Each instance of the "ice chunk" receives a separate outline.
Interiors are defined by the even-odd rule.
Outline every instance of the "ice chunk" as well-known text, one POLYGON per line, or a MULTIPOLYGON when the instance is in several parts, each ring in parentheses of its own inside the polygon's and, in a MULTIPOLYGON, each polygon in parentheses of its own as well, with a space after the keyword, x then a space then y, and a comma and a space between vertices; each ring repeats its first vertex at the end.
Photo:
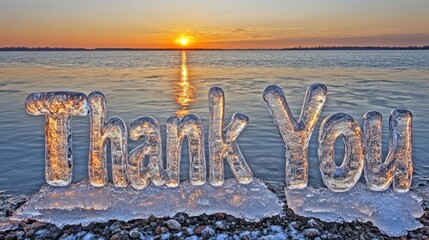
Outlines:
POLYGON ((223 161, 226 159, 235 177, 240 184, 247 184, 252 181, 253 175, 236 141, 240 133, 246 126, 249 120, 246 115, 239 113, 234 114, 231 121, 228 126, 224 128, 224 103, 225 99, 223 90, 218 87, 212 87, 209 91, 209 108, 210 116, 209 120, 210 124, 209 129, 209 164, 210 170, 209 177, 210 183, 214 186, 219 186, 223 184, 224 180, 224 168, 223 161))
POLYGON ((381 131, 382 119, 382 115, 378 112, 373 111, 367 112, 364 116, 364 137, 365 159, 365 177, 368 187, 373 190, 380 191, 386 190, 393 181, 393 189, 399 192, 406 192, 410 189, 413 171, 412 158, 412 115, 409 111, 401 109, 394 109, 391 113, 389 121, 389 152, 386 159, 383 164, 382 157, 382 135, 381 131))
POLYGON ((343 113, 334 113, 325 118, 320 128, 319 135, 318 155, 322 179, 326 186, 333 191, 342 192, 347 191, 353 187, 359 179, 362 173, 364 164, 363 139, 362 131, 359 125, 350 115, 343 113), (344 158, 341 166, 336 166, 334 153, 335 143, 338 137, 343 137, 344 145, 344 158))
POLYGON ((423 226, 423 225, 415 219, 423 215, 424 211, 420 204, 421 198, 411 193, 398 193, 391 189, 381 192, 377 192, 370 190, 364 183, 357 183, 350 191, 344 192, 334 192, 326 188, 316 188, 308 187, 305 189, 296 190, 285 189, 288 207, 298 214, 307 217, 316 217, 324 221, 332 222, 339 221, 351 222, 356 219, 363 222, 370 221, 383 232, 389 235, 394 236, 406 235, 407 230, 413 230, 423 226))
POLYGON ((272 85, 267 87, 264 91, 263 97, 278 129, 285 146, 286 167, 285 171, 286 175, 286 186, 291 189, 304 188, 307 186, 308 178, 308 148, 310 139, 318 118, 321 112, 326 99, 327 89, 325 85, 321 84, 312 84, 307 90, 304 100, 300 116, 298 120, 294 118, 289 108, 283 91, 278 86, 272 85))
POLYGON ((100 92, 93 92, 88 95, 90 120, 90 145, 88 167, 89 181, 94 186, 103 186, 108 182, 107 165, 107 157, 106 153, 107 149, 107 140, 110 139, 111 143, 112 173, 113 182, 116 187, 126 187, 128 183, 126 173, 126 164, 128 157, 127 141, 128 137, 127 129, 124 121, 118 117, 113 117, 106 121, 106 102, 104 94, 100 92))
POLYGON ((139 218, 147 218, 151 215, 158 217, 168 216, 172 217, 179 212, 184 212, 192 216, 221 212, 252 221, 282 213, 283 204, 274 193, 267 189, 266 185, 259 178, 246 185, 238 184, 235 179, 226 179, 223 186, 217 187, 207 184, 196 186, 187 181, 183 182, 176 188, 170 188, 166 186, 155 186, 151 184, 143 190, 137 190, 131 187, 121 188, 115 188, 110 182, 101 188, 91 186, 87 180, 64 187, 55 187, 46 185, 26 203, 15 212, 11 219, 16 220, 33 219, 53 223, 61 227, 67 224, 88 224, 92 222, 103 222, 113 219, 127 221, 139 218))
POLYGON ((206 166, 204 150, 204 136, 201 118, 194 114, 189 114, 180 119, 175 116, 167 118, 167 158, 166 181, 166 185, 170 187, 177 187, 180 182, 180 172, 181 150, 183 139, 186 137, 188 141, 189 151, 189 179, 192 185, 201 185, 205 183, 206 179, 206 166))
POLYGON ((128 176, 132 186, 137 189, 143 189, 151 182, 158 186, 164 184, 164 175, 162 153, 162 146, 160 128, 159 124, 156 119, 149 117, 140 117, 132 122, 130 126, 130 138, 133 140, 144 139, 143 143, 131 151, 127 167, 128 176), (147 156, 148 161, 147 168, 143 163, 147 156))
POLYGON ((72 177, 73 156, 72 153, 72 137, 71 116, 86 116, 88 111, 87 100, 86 94, 75 92, 39 92, 33 93, 27 96, 25 103, 27 113, 34 115, 45 115, 45 177, 48 184, 59 186, 65 186, 71 183, 72 177))

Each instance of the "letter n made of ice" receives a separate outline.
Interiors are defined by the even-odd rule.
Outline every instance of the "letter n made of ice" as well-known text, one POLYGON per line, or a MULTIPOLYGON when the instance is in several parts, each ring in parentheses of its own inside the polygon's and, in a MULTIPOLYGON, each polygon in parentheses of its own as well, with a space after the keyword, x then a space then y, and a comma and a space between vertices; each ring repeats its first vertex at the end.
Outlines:
POLYGON ((29 114, 36 115, 46 115, 45 128, 45 177, 48 184, 56 186, 66 186, 72 181, 72 168, 73 164, 72 149, 72 137, 71 116, 86 116, 88 111, 87 104, 87 97, 84 93, 68 92, 42 92, 40 93, 32 93, 27 97, 25 102, 26 110, 29 114))
POLYGON ((218 87, 212 87, 209 92, 209 109, 210 113, 209 138, 209 163, 210 171, 209 175, 210 183, 214 186, 219 186, 223 184, 224 180, 224 169, 223 162, 225 158, 230 166, 235 177, 240 184, 247 184, 251 182, 253 178, 253 175, 241 152, 236 140, 241 132, 246 126, 248 122, 248 118, 246 115, 239 113, 234 114, 231 121, 228 126, 224 129, 224 93, 222 89, 218 87))
POLYGON ((365 159, 365 169, 364 171, 367 184, 370 189, 377 191, 382 191, 388 188, 392 181, 394 190, 401 192, 406 192, 410 189, 413 169, 412 160, 412 115, 409 111, 401 109, 396 109, 391 112, 389 123, 389 151, 386 159, 383 164, 382 157, 382 115, 378 112, 373 111, 367 112, 364 116, 364 137, 365 159))
POLYGON ((113 117, 106 121, 106 102, 104 94, 100 92, 93 92, 88 95, 90 115, 90 143, 88 169, 90 184, 94 186, 103 186, 108 182, 107 167, 107 140, 110 139, 111 143, 112 173, 113 182, 116 187, 127 187, 126 169, 127 155, 128 157, 127 140, 128 136, 126 126, 123 120, 117 117, 113 117))
POLYGON ((205 183, 206 179, 206 166, 204 150, 204 137, 201 119, 197 115, 189 114, 180 119, 175 116, 169 117, 167 120, 167 157, 166 180, 166 185, 170 187, 178 187, 180 180, 180 171, 181 149, 183 139, 186 137, 188 141, 189 153, 189 178, 192 185, 201 185, 205 183))
POLYGON ((286 167, 285 171, 286 179, 286 187, 290 189, 299 189, 307 187, 308 177, 308 148, 310 139, 316 123, 326 100, 327 89, 325 85, 321 84, 312 84, 307 90, 304 100, 300 116, 298 121, 293 117, 286 100, 284 93, 280 87, 273 85, 269 86, 265 89, 263 97, 278 129, 285 146, 286 152, 286 167))
POLYGON ((320 128, 319 137, 318 155, 322 179, 326 186, 333 191, 338 192, 342 192, 350 190, 356 183, 362 174, 364 161, 363 144, 363 136, 362 131, 359 125, 350 115, 343 113, 334 113, 325 118, 320 128), (342 137, 344 144, 344 158, 342 164, 339 166, 336 165, 334 152, 335 148, 335 143, 338 137, 342 137))
POLYGON ((143 139, 143 143, 130 152, 127 169, 128 173, 128 176, 132 186, 136 189, 142 189, 146 187, 151 180, 155 185, 159 186, 164 184, 164 176, 162 154, 162 146, 160 128, 159 124, 156 119, 149 117, 140 117, 132 122, 130 126, 130 138, 133 140, 143 139), (144 162, 147 157, 148 159, 147 167, 144 166, 144 162))

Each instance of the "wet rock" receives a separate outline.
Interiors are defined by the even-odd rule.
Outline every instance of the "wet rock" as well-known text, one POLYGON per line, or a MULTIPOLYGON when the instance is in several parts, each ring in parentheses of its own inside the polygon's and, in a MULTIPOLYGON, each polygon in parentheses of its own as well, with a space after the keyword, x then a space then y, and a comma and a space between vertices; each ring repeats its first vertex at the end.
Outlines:
POLYGON ((109 226, 110 232, 114 234, 119 232, 122 231, 122 227, 123 227, 119 221, 114 222, 110 227, 109 226))
POLYGON ((216 220, 223 220, 225 217, 223 213, 215 213, 214 216, 216 220))
POLYGON ((320 231, 318 229, 314 228, 308 228, 303 231, 304 236, 311 238, 312 238, 316 237, 320 235, 320 231))
POLYGON ((199 226, 195 228, 194 233, 196 235, 201 235, 202 231, 207 227, 204 225, 200 226, 199 226))
POLYGON ((10 233, 6 235, 5 239, 8 240, 12 240, 17 239, 17 236, 15 232, 10 232, 10 233))
POLYGON ((137 239, 142 237, 142 235, 137 229, 133 229, 129 232, 129 236, 134 239, 137 239))
POLYGON ((35 222, 31 224, 30 228, 34 230, 38 230, 45 227, 47 225, 44 223, 39 222, 35 222))
POLYGON ((158 235, 160 235, 162 233, 161 228, 161 226, 157 226, 155 230, 155 234, 158 235))
POLYGON ((96 237, 93 233, 89 232, 87 234, 86 233, 82 239, 83 240, 95 240, 96 238, 96 237))
POLYGON ((33 229, 29 229, 31 230, 26 231, 26 237, 30 238, 34 237, 34 233, 35 233, 33 229))
POLYGON ((197 220, 203 221, 207 221, 209 218, 207 214, 203 214, 197 217, 199 219, 197 220))
POLYGON ((177 220, 173 219, 168 219, 170 220, 166 221, 166 225, 168 228, 168 229, 177 231, 181 229, 181 225, 177 220))

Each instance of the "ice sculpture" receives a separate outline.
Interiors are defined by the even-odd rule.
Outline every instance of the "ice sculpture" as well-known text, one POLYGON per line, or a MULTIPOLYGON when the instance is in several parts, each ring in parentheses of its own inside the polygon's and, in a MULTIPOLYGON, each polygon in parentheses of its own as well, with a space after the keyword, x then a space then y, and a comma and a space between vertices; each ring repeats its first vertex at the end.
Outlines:
POLYGON ((364 161, 363 142, 362 130, 359 125, 350 115, 343 113, 334 113, 325 118, 320 128, 319 137, 318 155, 322 179, 326 186, 333 191, 338 192, 342 192, 350 190, 356 183, 359 179, 363 170, 364 161), (334 149, 335 143, 338 137, 342 137, 344 142, 344 158, 341 166, 337 166, 335 162, 334 149))
POLYGON ((116 187, 123 187, 127 186, 126 168, 126 164, 128 156, 127 141, 128 137, 126 125, 123 120, 117 117, 113 117, 106 122, 106 101, 103 93, 95 91, 89 94, 88 99, 89 103, 90 125, 90 141, 88 166, 89 182, 94 186, 103 186, 108 182, 107 167, 107 158, 106 154, 107 150, 107 140, 110 139, 111 143, 112 173, 113 182, 116 187))
POLYGON ((284 93, 280 87, 273 85, 269 86, 265 89, 263 97, 278 129, 285 146, 286 152, 286 187, 292 189, 299 189, 307 187, 308 177, 308 147, 311 136, 326 99, 327 89, 325 85, 321 84, 312 84, 307 90, 304 100, 300 116, 298 122, 293 116, 288 106, 284 93))
POLYGON ((204 150, 204 137, 201 119, 197 115, 189 114, 184 116, 181 120, 175 116, 169 117, 167 120, 167 157, 166 180, 166 185, 170 187, 177 187, 180 182, 180 172, 181 150, 183 139, 186 137, 188 141, 189 151, 189 180, 192 185, 201 185, 205 183, 206 179, 206 166, 204 150))
POLYGON ((212 87, 209 91, 209 110, 210 114, 209 119, 209 168, 210 166, 209 179, 210 183, 214 186, 221 186, 224 182, 224 170, 223 161, 226 159, 237 181, 241 184, 247 184, 251 182, 253 178, 253 175, 241 152, 239 147, 236 141, 240 133, 246 126, 248 122, 248 118, 246 115, 239 113, 234 114, 231 121, 228 126, 224 129, 224 93, 222 89, 218 87, 212 87))
POLYGON ((393 188, 399 192, 406 192, 410 189, 413 169, 412 162, 412 115, 409 111, 401 109, 396 109, 391 112, 389 123, 389 152, 384 164, 382 160, 382 115, 378 112, 373 111, 367 112, 364 116, 364 135, 365 163, 364 172, 366 181, 368 186, 371 190, 380 191, 386 190, 393 181, 393 188))
POLYGON ((160 128, 159 123, 154 118, 148 117, 142 117, 133 121, 130 126, 130 138, 133 140, 137 140, 143 137, 144 142, 130 152, 128 164, 128 175, 132 186, 137 189, 143 189, 149 184, 149 180, 156 185, 159 186, 164 184, 164 175, 162 153, 162 146, 160 128), (144 167, 144 160, 148 157, 148 163, 147 167, 144 167))
POLYGON ((86 116, 88 111, 87 104, 87 97, 84 93, 70 92, 39 92, 33 93, 27 96, 25 103, 27 113, 34 115, 45 115, 45 177, 48 184, 56 186, 66 186, 72 181, 72 168, 73 164, 72 147, 72 137, 71 116, 86 116))

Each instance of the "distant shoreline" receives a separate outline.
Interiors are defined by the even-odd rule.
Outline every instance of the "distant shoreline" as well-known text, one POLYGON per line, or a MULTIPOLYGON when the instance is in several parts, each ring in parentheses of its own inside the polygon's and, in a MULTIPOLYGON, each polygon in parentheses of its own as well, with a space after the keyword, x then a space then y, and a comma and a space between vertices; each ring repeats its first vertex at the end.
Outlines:
POLYGON ((429 50, 429 45, 427 46, 419 46, 397 47, 389 47, 367 46, 362 47, 358 46, 330 46, 308 47, 279 48, 244 48, 234 49, 212 48, 76 48, 54 47, 1 47, 0 50, 4 52, 7 51, 292 51, 325 50, 429 50))

